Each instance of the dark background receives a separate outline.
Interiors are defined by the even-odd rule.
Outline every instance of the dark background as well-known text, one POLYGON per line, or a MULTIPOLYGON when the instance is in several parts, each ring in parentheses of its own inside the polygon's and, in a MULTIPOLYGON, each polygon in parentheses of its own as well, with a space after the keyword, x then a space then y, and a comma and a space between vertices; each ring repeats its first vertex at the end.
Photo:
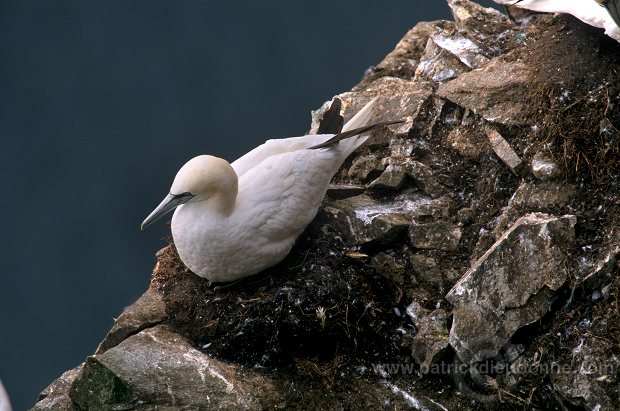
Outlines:
POLYGON ((0 294, 0 373, 17 411, 31 406, 42 389, 64 371, 81 363, 110 329, 114 318, 146 289, 155 258, 168 230, 161 221, 142 233, 138 226, 164 196, 178 168, 194 155, 207 153, 233 160, 267 139, 302 135, 310 125, 310 112, 335 94, 351 89, 369 66, 378 62, 417 21, 451 17, 444 0, 340 1, 136 1, 60 1, 0 0, 0 122, 2 182, 2 228, 0 294))

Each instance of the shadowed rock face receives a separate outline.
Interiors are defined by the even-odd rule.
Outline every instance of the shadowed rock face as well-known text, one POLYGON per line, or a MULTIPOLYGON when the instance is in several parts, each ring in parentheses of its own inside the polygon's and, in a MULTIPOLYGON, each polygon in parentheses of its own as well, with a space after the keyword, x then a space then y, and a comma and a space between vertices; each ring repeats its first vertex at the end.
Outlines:
POLYGON ((541 318, 552 305, 554 292, 567 281, 568 271, 564 264, 574 245, 574 234, 575 216, 553 217, 539 213, 532 213, 520 218, 465 274, 445 297, 454 307, 450 343, 461 360, 468 362, 479 361, 496 356, 517 330, 541 318))
MULTIPOLYGON (((346 120, 371 98, 378 97, 377 121, 404 119, 405 123, 377 130, 336 175, 320 212, 283 263, 225 289, 214 287, 182 266, 172 243, 160 251, 148 291, 122 313, 95 353, 42 391, 34 410, 106 409, 189 409, 340 408, 505 409, 507 405, 532 408, 576 407, 618 409, 620 314, 616 303, 620 297, 620 131, 620 45, 571 18, 534 15, 524 24, 514 23, 497 12, 463 0, 449 0, 455 21, 422 23, 411 29, 390 54, 350 91, 340 94, 342 116, 346 120)), ((314 113, 311 130, 319 130, 328 102, 314 113)))

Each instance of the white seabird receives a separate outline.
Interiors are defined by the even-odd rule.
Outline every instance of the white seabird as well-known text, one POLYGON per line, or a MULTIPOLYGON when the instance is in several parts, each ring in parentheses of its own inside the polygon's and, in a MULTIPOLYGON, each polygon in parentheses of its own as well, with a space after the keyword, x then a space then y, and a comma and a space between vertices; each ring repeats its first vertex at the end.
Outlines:
POLYGON ((3 385, 1 379, 0 381, 0 411, 12 411, 12 409, 10 401, 7 393, 3 385))
POLYGON ((539 12, 556 13, 563 13, 570 14, 588 24, 595 27, 603 28, 608 36, 620 42, 620 0, 493 0, 497 3, 510 7, 517 7, 539 12))
POLYGON ((172 210, 176 209, 172 218, 172 235, 181 260, 196 274, 213 282, 228 282, 255 274, 280 262, 289 252, 297 238, 315 216, 324 197, 330 180, 347 157, 366 140, 367 136, 355 136, 379 126, 395 123, 390 121, 367 126, 373 112, 376 99, 366 104, 344 127, 341 134, 326 134, 269 140, 230 164, 225 160, 209 155, 201 155, 190 160, 178 171, 168 195, 161 203, 142 223, 142 229, 172 210))

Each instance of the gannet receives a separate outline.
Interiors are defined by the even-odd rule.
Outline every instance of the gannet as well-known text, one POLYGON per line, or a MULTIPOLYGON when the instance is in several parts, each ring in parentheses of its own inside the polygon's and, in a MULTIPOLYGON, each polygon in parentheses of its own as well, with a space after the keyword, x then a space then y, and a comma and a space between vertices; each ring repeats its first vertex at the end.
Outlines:
POLYGON ((11 406, 8 395, 3 385, 1 379, 0 381, 0 411, 12 411, 12 407, 11 406))
POLYGON ((374 98, 343 126, 341 134, 324 134, 269 140, 230 164, 226 160, 209 155, 201 155, 190 160, 176 174, 169 193, 161 203, 142 223, 142 230, 174 208, 171 226, 174 243, 184 264, 196 274, 213 282, 229 282, 255 274, 278 263, 288 254, 297 238, 315 216, 324 197, 330 180, 347 157, 368 138, 359 134, 377 127, 399 121, 367 125, 373 113, 374 98))
POLYGON ((608 36, 620 42, 620 0, 494 0, 495 2, 509 7, 513 6, 540 12, 557 13, 565 13, 570 14, 588 24, 595 27, 603 28, 608 36))

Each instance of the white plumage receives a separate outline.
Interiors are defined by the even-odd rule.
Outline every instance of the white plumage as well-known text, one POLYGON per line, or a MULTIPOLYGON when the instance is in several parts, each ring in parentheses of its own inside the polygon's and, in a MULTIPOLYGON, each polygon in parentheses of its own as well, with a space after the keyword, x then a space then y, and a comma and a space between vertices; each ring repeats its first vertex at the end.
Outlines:
POLYGON ((493 0, 497 3, 510 7, 517 7, 540 12, 557 13, 563 13, 570 14, 588 24, 595 27, 603 28, 608 36, 620 42, 620 15, 618 14, 620 7, 620 0, 493 0))
MULTIPOLYGON (((193 158, 180 169, 166 198, 143 223, 143 228, 176 207, 172 220, 172 233, 178 253, 185 265, 198 275, 215 282, 231 281, 257 273, 279 262, 288 254, 296 239, 316 215, 331 179, 346 158, 365 141, 367 137, 350 137, 326 148, 309 149, 332 138, 334 134, 325 134, 270 140, 230 164, 216 157, 204 155, 193 158)), ((365 126, 371 118, 375 100, 371 100, 343 127, 343 132, 365 126)))
POLYGON ((8 395, 3 385, 1 379, 0 381, 0 411, 12 411, 12 407, 11 406, 8 395))

